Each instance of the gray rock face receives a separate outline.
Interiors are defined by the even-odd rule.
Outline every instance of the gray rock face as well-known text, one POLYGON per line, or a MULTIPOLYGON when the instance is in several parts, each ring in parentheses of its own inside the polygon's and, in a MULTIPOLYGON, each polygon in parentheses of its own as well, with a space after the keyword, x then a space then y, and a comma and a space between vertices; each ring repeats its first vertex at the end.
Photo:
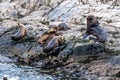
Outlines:
MULTIPOLYGON (((20 61, 23 61, 27 63, 32 62, 39 61, 41 61, 39 60, 47 57, 48 62, 49 61, 53 60, 47 56, 41 51, 42 49, 41 45, 37 43, 38 37, 45 31, 49 29, 48 27, 48 23, 50 22, 57 21, 62 21, 66 23, 70 29, 66 31, 62 31, 60 32, 63 37, 65 37, 66 42, 74 41, 73 42, 73 43, 67 46, 64 50, 60 52, 59 56, 63 57, 64 61, 67 57, 68 57, 69 60, 68 61, 73 59, 73 54, 71 59, 68 56, 72 54, 73 53, 71 49, 73 49, 74 53, 76 53, 75 60, 72 64, 70 62, 65 65, 69 66, 72 65, 72 70, 69 67, 68 70, 72 72, 77 71, 83 73, 79 75, 76 76, 80 76, 83 75, 84 78, 94 80, 107 80, 113 75, 119 73, 120 68, 120 64, 119 57, 120 56, 112 57, 112 59, 103 60, 107 58, 105 58, 97 54, 107 52, 110 54, 115 54, 119 54, 119 51, 114 53, 114 50, 115 50, 119 50, 120 44, 120 39, 119 41, 120 35, 119 37, 120 33, 119 27, 120 23, 120 0, 0 0, 0 53, 1 55, 10 56, 14 56, 12 55, 19 57, 20 61), (101 24, 107 30, 108 36, 108 41, 105 46, 113 50, 111 53, 109 53, 111 51, 104 51, 104 49, 100 46, 97 47, 100 49, 96 49, 97 46, 92 46, 92 48, 88 47, 88 42, 85 43, 86 46, 83 45, 85 44, 80 40, 82 35, 86 29, 86 16, 90 15, 91 14, 96 15, 101 24), (26 26, 27 32, 27 37, 26 37, 21 40, 17 42, 12 42, 10 38, 12 34, 16 33, 18 29, 17 28, 18 25, 15 19, 22 23, 26 26), (102 57, 102 60, 95 60, 99 58, 91 58, 91 55, 102 57), (87 59, 83 59, 85 54, 88 54, 87 59), (83 68, 88 68, 88 70, 83 70, 83 68), (83 65, 84 62, 87 66, 83 65), (82 68, 81 64, 83 64, 82 68), (75 46, 74 44, 75 41, 75 46), (74 64, 75 61, 75 66, 74 64)), ((53 61, 57 63, 56 59, 53 61)))
MULTIPOLYGON (((114 59, 113 58, 111 60, 98 60, 98 61, 94 61, 89 64, 85 65, 87 67, 88 70, 88 72, 85 73, 85 75, 87 79, 90 78, 91 75, 92 80, 93 78, 95 78, 95 80, 109 80, 110 78, 111 80, 116 80, 117 78, 114 77, 114 76, 116 76, 116 74, 118 74, 119 73, 119 69, 120 69, 119 62, 118 62, 119 60, 118 60, 118 57, 114 57, 114 59), (113 65, 113 62, 115 62, 115 65, 113 65), (109 76, 109 77, 105 77, 105 76, 109 76), (87 75, 87 74, 90 74, 90 75, 87 75), (113 77, 110 77, 110 76, 113 76, 113 77), (94 76, 92 74, 94 74, 94 76), (98 78, 98 76, 100 77, 98 78), (112 61, 112 64, 111 64, 112 61), (94 77, 92 78, 92 77, 94 77)), ((119 78, 118 79, 119 79, 119 78)))
POLYGON ((68 1, 64 1, 53 10, 48 14, 48 18, 51 20, 63 20, 61 21, 76 23, 80 24, 82 23, 83 25, 84 21, 84 19, 83 21, 84 16, 91 14, 93 14, 97 16, 102 18, 103 21, 103 19, 107 20, 111 20, 110 19, 114 21, 115 20, 111 19, 114 14, 114 18, 117 13, 118 15, 117 11, 119 12, 118 8, 117 10, 116 10, 117 6, 114 10, 108 9, 112 6, 109 6, 115 3, 117 3, 115 4, 119 3, 112 0, 76 0, 70 1, 72 0, 66 0, 68 1), (107 12, 112 13, 108 15, 108 13, 106 13, 106 12, 107 9, 107 12), (85 4, 84 6, 80 6, 82 5, 81 3, 85 4), (106 4, 101 4, 104 3, 106 4), (115 12, 116 11, 116 14, 115 12))
POLYGON ((118 56, 114 56, 111 60, 111 64, 114 65, 120 65, 120 55, 118 56))
POLYGON ((69 57, 69 56, 73 54, 73 48, 75 44, 74 42, 69 42, 71 43, 68 43, 67 47, 62 51, 59 53, 58 58, 63 61, 65 62, 69 57))

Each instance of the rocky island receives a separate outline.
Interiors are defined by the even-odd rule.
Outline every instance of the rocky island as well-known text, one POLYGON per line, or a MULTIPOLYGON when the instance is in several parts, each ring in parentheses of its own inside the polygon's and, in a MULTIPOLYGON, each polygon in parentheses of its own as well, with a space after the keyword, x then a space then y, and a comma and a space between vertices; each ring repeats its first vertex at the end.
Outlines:
MULTIPOLYGON (((15 80, 44 80, 59 80, 119 80, 120 78, 120 39, 119 41, 120 35, 120 0, 0 0, 0 59, 0 65, 2 66, 0 70, 0 80, 5 79, 4 76, 6 74, 16 78, 15 80), (100 43, 85 41, 82 40, 81 37, 86 31, 87 25, 86 19, 88 15, 92 15, 96 16, 99 21, 101 26, 106 30, 107 34, 107 41, 104 45, 100 43), (47 74, 43 76, 35 74, 37 77, 33 76, 30 78, 24 77, 24 78, 18 75, 12 75, 9 74, 14 73, 19 72, 20 69, 13 68, 2 65, 5 64, 9 64, 14 63, 15 67, 24 66, 22 69, 25 68, 26 72, 30 72, 28 70, 29 67, 30 71, 35 70, 35 73, 45 74, 47 74), (4 72, 5 69, 3 67, 10 68, 9 73, 5 71, 5 74, 4 72), (51 25, 58 26, 51 30, 51 25), (52 76, 52 78, 46 76, 48 75, 52 76)), ((21 73, 25 74, 28 76, 33 75, 34 73, 25 73, 21 71, 21 73)))

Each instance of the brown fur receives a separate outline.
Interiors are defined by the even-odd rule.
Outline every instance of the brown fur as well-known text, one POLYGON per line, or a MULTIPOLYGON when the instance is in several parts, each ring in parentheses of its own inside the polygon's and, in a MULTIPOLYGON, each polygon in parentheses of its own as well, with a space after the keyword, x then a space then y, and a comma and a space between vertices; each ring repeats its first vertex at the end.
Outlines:
POLYGON ((42 34, 42 36, 38 39, 38 43, 42 44, 46 43, 47 40, 53 38, 54 35, 55 37, 56 29, 50 28, 52 29, 50 29, 42 34))
POLYGON ((44 48, 44 52, 46 52, 52 50, 57 47, 62 43, 64 42, 64 38, 59 36, 55 37, 53 37, 44 48))
POLYGON ((48 34, 44 34, 38 39, 38 43, 43 44, 47 41, 46 40, 51 36, 48 34))
POLYGON ((44 33, 43 34, 38 40, 38 43, 43 44, 47 42, 47 41, 55 36, 55 34, 46 32, 44 33))
POLYGON ((20 23, 18 23, 19 27, 19 28, 18 32, 11 36, 11 39, 15 41, 22 39, 27 33, 27 31, 24 25, 20 23))

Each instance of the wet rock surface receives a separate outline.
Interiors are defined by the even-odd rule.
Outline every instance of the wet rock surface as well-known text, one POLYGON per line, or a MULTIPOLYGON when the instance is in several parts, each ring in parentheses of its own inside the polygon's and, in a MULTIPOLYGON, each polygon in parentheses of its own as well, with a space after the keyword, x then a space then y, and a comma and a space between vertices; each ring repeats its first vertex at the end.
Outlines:
POLYGON ((11 80, 25 80, 29 79, 40 80, 44 80, 48 79, 53 80, 55 79, 51 76, 47 75, 43 73, 41 75, 39 72, 35 72, 37 71, 37 68, 31 67, 29 66, 15 65, 16 61, 15 59, 7 58, 9 57, 0 56, 0 73, 1 71, 0 76, 0 80, 8 80, 6 79, 11 80))
POLYGON ((109 1, 105 0, 55 0, 28 0, 30 1, 26 0, 20 2, 19 0, 5 0, 7 1, 2 0, 0 4, 0 11, 1 9, 0 18, 0 55, 10 57, 17 60, 20 64, 18 65, 27 65, 32 66, 38 69, 37 71, 40 73, 44 73, 49 74, 58 79, 62 80, 66 79, 77 80, 119 80, 120 76, 120 59, 119 55, 120 49, 119 50, 120 44, 119 38, 120 33, 119 26, 120 22, 119 17, 120 19, 120 13, 119 15, 120 9, 119 0, 114 1, 110 0, 109 1), (48 22, 52 22, 55 21, 62 21, 66 23, 70 29, 63 31, 59 31, 58 33, 65 38, 65 46, 61 46, 61 50, 55 51, 55 55, 49 55, 42 51, 43 50, 43 46, 36 41, 40 38, 38 37, 47 30, 49 29, 48 24, 48 22), (85 19, 87 15, 92 14, 96 16, 97 16, 102 26, 104 27, 108 34, 108 40, 105 46, 101 44, 95 43, 90 43, 87 41, 85 42, 80 39, 81 35, 85 32, 86 28, 86 23, 85 19), (15 41, 11 40, 11 36, 17 32, 18 30, 18 25, 16 21, 13 19, 17 19, 20 22, 24 24, 27 30, 27 35, 19 41, 15 41))

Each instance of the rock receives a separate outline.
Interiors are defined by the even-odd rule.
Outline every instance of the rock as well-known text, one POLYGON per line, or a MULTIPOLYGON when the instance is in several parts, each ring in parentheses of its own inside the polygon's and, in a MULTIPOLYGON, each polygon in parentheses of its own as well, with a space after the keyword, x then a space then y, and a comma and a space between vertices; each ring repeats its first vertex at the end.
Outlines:
POLYGON ((48 14, 48 16, 50 20, 58 20, 58 18, 70 10, 72 8, 75 6, 75 4, 77 4, 78 2, 77 0, 71 1, 71 0, 64 1, 64 3, 62 3, 56 8, 52 12, 50 12, 50 14, 48 14), (68 4, 70 4, 69 6, 68 4), (56 13, 56 15, 54 15, 56 13), (57 13, 56 12, 57 12, 57 13))
POLYGON ((67 47, 62 51, 59 53, 58 58, 63 61, 66 61, 67 60, 69 56, 73 54, 73 52, 72 48, 73 48, 75 43, 73 42, 69 42, 71 43, 68 43, 67 47))
POLYGON ((36 62, 40 60, 45 57, 46 57, 46 54, 42 52, 38 53, 34 51, 29 51, 31 52, 26 52, 18 57, 18 62, 22 63, 22 64, 26 63, 24 64, 32 65, 34 61, 35 62, 36 62))
MULTIPOLYGON (((99 77, 101 77, 104 76, 104 78, 106 78, 105 76, 113 76, 115 74, 119 73, 119 69, 120 68, 119 65, 113 65, 111 64, 111 60, 108 60, 108 59, 107 60, 98 60, 98 61, 93 61, 93 62, 91 62, 91 63, 86 65, 86 68, 88 68, 89 71, 88 73, 90 73, 90 74, 99 75, 99 77), (96 64, 95 63, 96 63, 96 64), (94 65, 95 64, 95 65, 94 65)), ((109 77, 109 78, 111 78, 109 77)), ((101 79, 100 79, 101 80, 101 79)), ((108 79, 107 80, 108 80, 108 79)), ((114 79, 113 80, 114 80, 114 79)))
POLYGON ((52 0, 48 0, 47 4, 48 3, 47 5, 51 7, 56 7, 54 6, 60 5, 58 4, 64 0, 55 0, 57 1, 52 0))
POLYGON ((114 23, 110 23, 109 25, 118 27, 119 28, 120 23, 118 22, 114 23))
POLYGON ((85 24, 85 18, 80 15, 82 14, 77 14, 73 15, 71 18, 70 16, 69 23, 71 23, 83 25, 85 24))
POLYGON ((120 55, 112 57, 111 62, 111 64, 116 65, 120 65, 120 55))
POLYGON ((105 47, 100 44, 92 43, 94 44, 77 44, 79 45, 76 44, 73 50, 74 50, 74 54, 77 55, 84 55, 87 54, 85 55, 90 54, 96 54, 103 53, 105 49, 105 47))
POLYGON ((10 56, 14 56, 18 58, 18 61, 22 62, 29 65, 31 64, 35 64, 39 67, 41 67, 45 61, 45 67, 51 69, 51 67, 53 69, 60 68, 57 70, 59 75, 60 79, 68 79, 99 80, 109 80, 109 79, 113 80, 118 79, 120 71, 119 53, 120 39, 119 41, 120 35, 119 25, 120 19, 120 11, 119 0, 65 0, 22 0, 24 1, 16 0, 0 0, 0 53, 1 55, 10 56), (48 23, 53 21, 56 22, 58 21, 67 23, 68 25, 71 29, 70 29, 66 31, 60 32, 63 37, 65 37, 66 42, 72 42, 66 46, 61 46, 56 48, 53 52, 57 53, 57 55, 60 54, 57 58, 50 55, 49 57, 44 53, 40 50, 42 50, 42 45, 41 45, 36 42, 38 38, 42 33, 48 29, 48 23), (108 35, 108 41, 106 44, 107 49, 103 48, 102 46, 97 44, 93 45, 89 45, 88 42, 85 42, 81 41, 81 37, 84 32, 86 29, 86 17, 91 14, 97 16, 97 17, 100 21, 100 22, 107 31, 108 35), (16 32, 17 30, 16 26, 18 26, 15 20, 16 19, 25 25, 27 30, 28 30, 27 37, 26 37, 20 41, 16 42, 11 42, 10 36, 16 32), (62 58, 63 62, 59 61, 58 58, 62 58), (119 56, 117 56, 112 57, 112 56, 117 54, 119 56), (109 55, 113 58, 109 59, 109 55), (37 64, 38 61, 38 66, 37 64))

